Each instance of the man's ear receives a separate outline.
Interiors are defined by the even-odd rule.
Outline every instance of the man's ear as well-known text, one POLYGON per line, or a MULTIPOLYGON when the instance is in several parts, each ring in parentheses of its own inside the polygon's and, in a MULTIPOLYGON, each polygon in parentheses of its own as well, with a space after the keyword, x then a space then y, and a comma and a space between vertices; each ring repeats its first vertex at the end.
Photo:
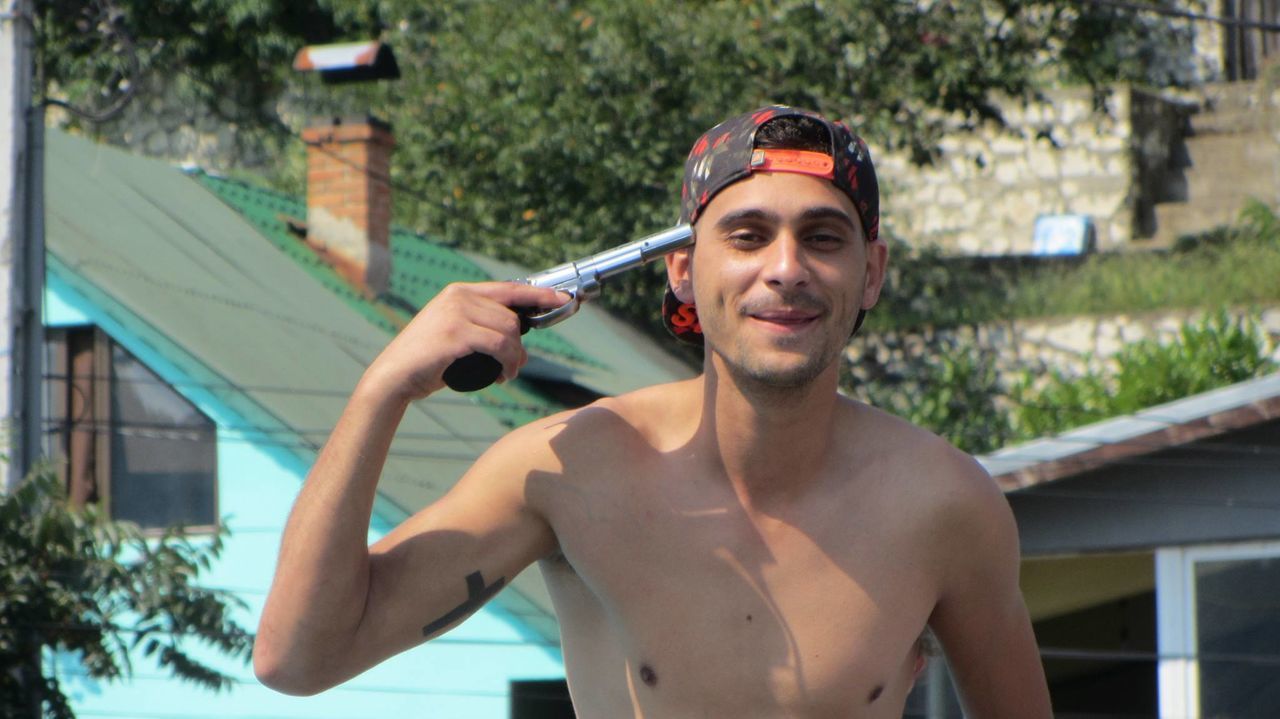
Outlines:
POLYGON ((866 266, 866 277, 861 305, 862 310, 870 309, 877 303, 885 280, 888 255, 888 245, 882 238, 866 244, 867 255, 866 266))
POLYGON ((677 250, 665 256, 665 261, 669 284, 677 298, 684 303, 692 304, 694 300, 692 282, 693 246, 677 250))

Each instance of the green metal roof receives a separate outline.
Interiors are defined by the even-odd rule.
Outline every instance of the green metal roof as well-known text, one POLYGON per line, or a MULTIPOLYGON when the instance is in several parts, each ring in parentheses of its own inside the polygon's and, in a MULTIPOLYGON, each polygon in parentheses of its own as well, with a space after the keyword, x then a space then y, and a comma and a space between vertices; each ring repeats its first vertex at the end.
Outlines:
MULTIPOLYGON (((306 205, 302 199, 195 169, 191 174, 255 225, 259 232, 279 249, 301 264, 315 277, 376 324, 391 332, 396 331, 445 286, 452 282, 470 282, 512 278, 493 276, 462 253, 402 228, 393 227, 390 238, 391 272, 388 297, 371 300, 356 292, 290 230, 287 220, 306 221, 306 205)), ((531 350, 578 363, 599 364, 592 357, 554 330, 532 333, 525 341, 531 350)))
MULTIPOLYGON (((289 221, 303 221, 306 215, 306 205, 294 197, 239 181, 196 170, 188 173, 244 217, 272 245, 366 320, 389 334, 397 333, 414 315, 413 309, 422 306, 448 283, 456 281, 481 281, 491 279, 484 271, 457 253, 404 231, 394 231, 392 238, 393 269, 389 297, 369 298, 357 291, 289 229, 289 221)), ((518 381, 487 388, 474 396, 474 400, 510 428, 564 408, 547 401, 526 383, 518 381)), ((528 344, 561 361, 595 364, 589 357, 559 336, 539 332, 528 344)))
MULTIPOLYGON (((370 300, 354 290, 289 230, 287 219, 305 219, 305 205, 295 197, 202 172, 185 173, 174 167, 50 129, 46 138, 46 239, 49 270, 127 330, 134 340, 151 346, 278 445, 285 436, 287 448, 309 464, 343 409, 348 395, 368 365, 412 314, 449 281, 523 277, 527 270, 454 250, 402 229, 393 231, 391 288, 387 296, 370 300)), ((444 391, 412 406, 402 422, 379 485, 379 504, 393 523, 439 498, 490 444, 512 427, 560 409, 531 383, 519 380, 465 395, 444 391)), ((524 374, 572 382, 606 395, 691 376, 691 370, 634 329, 590 305, 555 330, 535 331, 525 337, 532 359, 524 374)), ((558 641, 558 627, 539 573, 523 572, 497 600, 542 636, 558 641)))

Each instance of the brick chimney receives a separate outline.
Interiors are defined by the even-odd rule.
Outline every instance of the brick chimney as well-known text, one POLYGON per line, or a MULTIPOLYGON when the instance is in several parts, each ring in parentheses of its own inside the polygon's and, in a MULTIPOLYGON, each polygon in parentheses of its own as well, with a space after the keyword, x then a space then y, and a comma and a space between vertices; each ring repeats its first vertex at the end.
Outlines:
POLYGON ((307 242, 346 279, 373 297, 383 293, 388 289, 390 271, 389 233, 391 212, 390 157, 395 144, 390 125, 373 117, 337 118, 305 129, 302 136, 307 148, 307 242))

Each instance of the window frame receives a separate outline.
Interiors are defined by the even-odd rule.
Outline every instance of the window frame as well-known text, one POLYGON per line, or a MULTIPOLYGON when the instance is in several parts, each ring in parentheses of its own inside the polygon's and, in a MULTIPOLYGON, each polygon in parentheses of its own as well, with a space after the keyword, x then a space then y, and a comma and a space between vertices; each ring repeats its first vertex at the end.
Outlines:
MULTIPOLYGON (((112 353, 117 346, 158 380, 169 391, 186 403, 207 422, 213 433, 213 453, 211 471, 212 523, 181 525, 186 535, 217 534, 221 528, 218 458, 218 424, 193 401, 181 392, 135 353, 94 323, 46 327, 45 351, 44 356, 46 385, 43 395, 50 406, 55 399, 62 399, 59 416, 45 410, 45 454, 52 459, 60 479, 72 500, 78 504, 92 500, 109 518, 116 519, 115 509, 112 505, 113 440, 123 429, 113 410, 113 396, 116 374, 112 353), (89 344, 91 374, 86 378, 79 374, 72 352, 73 337, 82 342, 87 336, 89 344), (89 412, 88 417, 76 418, 76 393, 92 397, 87 407, 79 407, 89 412), (73 486, 73 474, 77 471, 87 471, 91 492, 85 492, 83 486, 73 486), (91 459, 85 456, 85 450, 72 447, 77 437, 92 437, 91 459), (63 353, 61 366, 53 366, 57 359, 53 351, 56 344, 61 344, 63 353), (60 382, 67 395, 59 398, 53 384, 60 382), (89 461, 89 469, 83 470, 84 461, 89 461)), ((144 536, 160 537, 180 525, 147 527, 139 525, 144 536)))
POLYGON ((1201 719, 1196 590, 1196 563, 1204 561, 1248 561, 1280 558, 1280 538, 1247 542, 1160 548, 1156 551, 1158 683, 1160 715, 1201 719))

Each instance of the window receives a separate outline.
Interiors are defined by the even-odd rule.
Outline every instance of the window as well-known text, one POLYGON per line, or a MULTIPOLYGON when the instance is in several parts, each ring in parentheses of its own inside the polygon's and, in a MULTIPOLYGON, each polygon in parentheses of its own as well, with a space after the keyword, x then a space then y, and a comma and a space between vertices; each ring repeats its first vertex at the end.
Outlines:
POLYGON ((1275 716, 1275 707, 1280 705, 1280 606, 1280 541, 1242 544, 1163 549, 1157 553, 1159 619, 1161 636, 1160 687, 1161 716, 1178 716, 1193 719, 1261 719, 1275 716))
POLYGON ((510 715, 512 719, 571 719, 575 716, 566 679, 551 680, 512 681, 510 715))
POLYGON ((47 332, 46 363, 48 380, 46 386, 47 447, 73 501, 102 503, 114 519, 132 521, 151 531, 176 526, 205 530, 217 525, 216 478, 216 424, 120 345, 96 327, 50 328, 47 332))
POLYGON ((1199 692, 1201 716, 1239 719, 1273 717, 1280 702, 1280 679, 1277 675, 1280 643, 1280 556, 1233 559, 1203 559, 1194 563, 1196 648, 1199 660, 1199 692))

